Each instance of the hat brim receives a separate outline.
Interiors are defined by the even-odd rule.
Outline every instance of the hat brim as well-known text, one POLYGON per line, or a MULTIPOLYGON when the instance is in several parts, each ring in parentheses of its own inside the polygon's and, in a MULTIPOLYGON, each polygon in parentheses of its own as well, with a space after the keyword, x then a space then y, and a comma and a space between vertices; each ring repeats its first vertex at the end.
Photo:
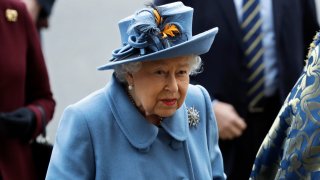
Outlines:
POLYGON ((218 32, 218 28, 216 27, 201 33, 194 36, 189 40, 179 44, 159 51, 142 56, 139 55, 135 56, 131 56, 126 59, 118 61, 112 62, 110 62, 97 68, 99 70, 106 70, 113 69, 115 66, 131 62, 144 61, 149 60, 147 61, 157 60, 182 56, 191 55, 200 55, 205 53, 209 51, 212 44, 216 35, 218 32))

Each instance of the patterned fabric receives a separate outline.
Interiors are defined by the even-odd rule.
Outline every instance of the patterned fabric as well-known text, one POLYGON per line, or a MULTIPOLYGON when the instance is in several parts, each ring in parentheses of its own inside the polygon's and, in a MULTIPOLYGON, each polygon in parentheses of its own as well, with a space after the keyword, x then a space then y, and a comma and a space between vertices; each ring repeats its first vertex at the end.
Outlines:
POLYGON ((319 45, 320 37, 319 33, 315 36, 313 44, 311 44, 309 53, 303 73, 292 90, 289 94, 273 125, 260 148, 255 161, 251 175, 251 179, 320 179, 320 94, 320 62, 319 53, 320 49, 319 45))
POLYGON ((263 36, 261 27, 262 25, 262 20, 260 14, 260 4, 259 0, 243 0, 243 14, 241 27, 243 32, 243 43, 245 51, 245 63, 248 70, 248 91, 247 96, 248 94, 249 110, 252 111, 262 111, 263 109, 259 107, 259 101, 263 100, 264 94, 264 70, 263 55, 264 51, 262 43, 263 36))

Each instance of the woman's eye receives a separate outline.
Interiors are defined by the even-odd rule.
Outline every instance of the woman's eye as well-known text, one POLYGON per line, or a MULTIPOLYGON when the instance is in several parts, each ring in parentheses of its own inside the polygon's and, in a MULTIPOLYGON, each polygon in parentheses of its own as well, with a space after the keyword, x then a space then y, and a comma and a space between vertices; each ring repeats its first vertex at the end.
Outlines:
POLYGON ((178 71, 178 75, 182 76, 183 75, 187 75, 189 73, 185 70, 180 70, 182 71, 178 71))
POLYGON ((156 70, 156 74, 161 75, 165 75, 166 73, 166 72, 162 70, 158 70, 157 72, 156 70))

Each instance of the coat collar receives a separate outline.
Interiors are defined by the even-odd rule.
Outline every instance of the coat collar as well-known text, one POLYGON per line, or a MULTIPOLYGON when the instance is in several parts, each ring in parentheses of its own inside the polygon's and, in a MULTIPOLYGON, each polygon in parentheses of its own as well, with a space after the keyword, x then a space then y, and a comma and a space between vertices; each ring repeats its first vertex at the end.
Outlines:
MULTIPOLYGON (((159 131, 158 127, 150 123, 138 112, 136 108, 131 102, 127 94, 122 86, 115 77, 115 75, 113 75, 109 85, 105 88, 107 98, 109 102, 111 110, 121 130, 133 146, 140 149, 148 148, 155 140, 157 136, 159 131)), ((176 112, 173 116, 164 119, 162 123, 163 129, 171 136, 175 139, 179 141, 183 141, 187 138, 188 130, 188 122, 187 109, 184 103, 176 112)))

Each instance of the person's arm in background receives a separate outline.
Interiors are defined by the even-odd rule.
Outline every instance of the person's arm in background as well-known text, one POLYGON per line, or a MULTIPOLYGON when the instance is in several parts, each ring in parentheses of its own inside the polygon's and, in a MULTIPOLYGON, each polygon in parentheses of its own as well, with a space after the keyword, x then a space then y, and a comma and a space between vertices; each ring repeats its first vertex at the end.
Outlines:
POLYGON ((218 100, 213 100, 212 104, 212 108, 216 117, 219 133, 219 138, 225 140, 231 140, 240 136, 241 136, 247 125, 246 124, 243 118, 239 116, 239 115, 235 109, 232 105, 218 100))
MULTIPOLYGON (((33 133, 33 138, 40 134, 43 130, 43 123, 42 118, 44 115, 46 125, 52 118, 54 112, 55 102, 51 91, 49 78, 47 69, 41 47, 39 36, 34 25, 28 24, 28 28, 25 29, 28 33, 28 46, 27 57, 26 92, 26 103, 28 107, 32 108, 32 109, 36 115, 36 121, 37 121, 35 130, 33 133)), ((30 21, 27 22, 31 23, 30 21)))
POLYGON ((26 3, 30 16, 31 14, 32 19, 35 23, 38 29, 45 28, 46 28, 49 26, 49 22, 48 20, 50 15, 52 11, 52 8, 54 4, 55 0, 22 0, 26 3))
MULTIPOLYGON (((24 104, 20 107, 10 112, 4 112, 0 113, 0 135, 10 137, 19 138, 27 141, 36 137, 43 131, 46 124, 52 119, 55 105, 50 86, 47 69, 40 45, 40 40, 34 24, 29 16, 21 16, 24 26, 24 30, 22 31, 26 33, 26 41, 27 45, 26 52, 26 66, 21 69, 25 68, 25 85, 24 104)), ((28 13, 25 8, 24 14, 28 13)))

